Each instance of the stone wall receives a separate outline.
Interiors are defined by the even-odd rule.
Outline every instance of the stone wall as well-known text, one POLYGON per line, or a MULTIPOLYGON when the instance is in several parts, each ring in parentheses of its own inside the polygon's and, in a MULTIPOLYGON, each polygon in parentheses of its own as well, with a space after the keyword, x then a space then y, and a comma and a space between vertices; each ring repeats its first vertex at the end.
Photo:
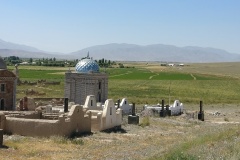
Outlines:
POLYGON ((80 133, 91 132, 91 112, 86 112, 88 111, 82 108, 84 107, 77 105, 73 105, 69 113, 65 115, 63 114, 58 117, 58 120, 35 119, 18 118, 12 117, 8 117, 6 116, 5 124, 3 124, 4 128, 4 132, 7 133, 16 134, 26 136, 34 136, 43 137, 41 136, 47 137, 55 135, 62 136, 70 136, 74 133, 80 133))

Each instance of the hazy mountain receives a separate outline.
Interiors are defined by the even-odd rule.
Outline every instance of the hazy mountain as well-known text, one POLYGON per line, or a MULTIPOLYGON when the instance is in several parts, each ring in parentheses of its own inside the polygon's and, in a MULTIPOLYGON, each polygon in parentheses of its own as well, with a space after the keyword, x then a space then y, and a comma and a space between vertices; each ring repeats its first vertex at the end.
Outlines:
POLYGON ((21 50, 5 49, 0 49, 0 56, 2 57, 15 56, 23 58, 47 58, 60 57, 64 58, 63 57, 62 55, 50 54, 42 52, 33 52, 21 50))
POLYGON ((78 58, 86 56, 89 51, 90 56, 96 59, 104 58, 112 60, 131 61, 155 61, 188 62, 229 62, 240 61, 240 54, 233 54, 228 52, 224 50, 211 48, 195 47, 191 46, 187 47, 178 47, 170 45, 165 45, 159 44, 142 46, 138 45, 130 44, 109 44, 105 45, 99 45, 87 48, 81 50, 76 52, 70 53, 71 57, 78 57, 78 58))
POLYGON ((42 51, 36 48, 24 45, 17 44, 9 42, 4 41, 0 39, 0 49, 9 49, 18 50, 22 50, 32 52, 45 52, 43 51, 42 51))
POLYGON ((39 50, 33 47, 11 43, 0 40, 0 56, 4 57, 9 56, 16 56, 24 58, 51 58, 55 57, 58 59, 80 59, 87 56, 88 51, 91 57, 95 59, 100 59, 104 58, 109 60, 122 61, 156 61, 179 62, 233 62, 240 61, 240 54, 236 54, 230 53, 224 50, 212 48, 195 47, 191 46, 185 47, 178 47, 171 45, 166 45, 158 44, 142 46, 143 45, 127 44, 117 44, 115 43, 103 45, 98 45, 86 48, 72 53, 66 54, 56 53, 52 53, 39 50))
POLYGON ((58 53, 54 53, 43 51, 33 47, 24 45, 17 44, 9 42, 4 41, 0 39, 0 56, 4 57, 11 56, 17 56, 23 58, 50 58, 57 57, 63 59, 67 58, 63 55, 65 54, 58 53))

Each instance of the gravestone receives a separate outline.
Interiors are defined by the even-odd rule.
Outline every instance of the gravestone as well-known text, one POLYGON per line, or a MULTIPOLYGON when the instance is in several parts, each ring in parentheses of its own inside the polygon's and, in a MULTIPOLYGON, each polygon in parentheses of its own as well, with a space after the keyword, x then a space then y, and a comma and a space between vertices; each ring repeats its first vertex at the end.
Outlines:
POLYGON ((135 103, 133 103, 132 108, 132 115, 129 115, 128 118, 128 124, 134 124, 138 125, 139 123, 139 116, 135 114, 135 103))
POLYGON ((204 121, 204 111, 203 110, 202 101, 200 101, 200 110, 198 114, 198 120, 204 121))
POLYGON ((3 144, 3 129, 0 129, 0 148, 3 144))
POLYGON ((162 107, 159 114, 161 118, 162 117, 166 117, 167 113, 166 109, 165 111, 164 108, 164 100, 162 100, 162 107))

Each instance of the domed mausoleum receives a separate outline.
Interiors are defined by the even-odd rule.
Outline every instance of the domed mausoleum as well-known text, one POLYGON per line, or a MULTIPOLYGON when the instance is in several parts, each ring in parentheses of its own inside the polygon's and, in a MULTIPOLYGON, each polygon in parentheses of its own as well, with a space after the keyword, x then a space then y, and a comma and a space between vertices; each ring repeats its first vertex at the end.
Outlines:
POLYGON ((96 98, 97 102, 101 102, 103 103, 107 100, 108 96, 108 75, 105 73, 101 73, 99 70, 99 66, 96 61, 89 57, 89 54, 87 57, 79 61, 75 67, 75 72, 73 72, 69 71, 65 73, 65 83, 64 96, 69 99, 70 102, 76 102, 74 103, 83 105, 87 96, 90 95, 94 95, 96 98))
POLYGON ((0 110, 15 110, 16 96, 16 91, 17 79, 16 75, 12 72, 7 70, 7 67, 3 59, 0 56, 0 110))

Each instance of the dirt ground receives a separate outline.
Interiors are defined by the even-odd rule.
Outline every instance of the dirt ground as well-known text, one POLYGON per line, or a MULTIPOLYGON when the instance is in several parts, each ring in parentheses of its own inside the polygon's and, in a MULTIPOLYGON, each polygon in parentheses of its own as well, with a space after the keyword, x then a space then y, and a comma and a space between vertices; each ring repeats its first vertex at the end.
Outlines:
POLYGON ((25 137, 16 135, 4 135, 4 146, 0 150, 0 159, 85 159, 174 159, 177 157, 184 159, 192 158, 195 159, 236 159, 240 157, 240 149, 238 148, 240 143, 240 106, 236 105, 211 105, 204 107, 205 121, 201 121, 197 120, 197 116, 198 106, 193 106, 191 105, 186 107, 184 114, 177 116, 161 118, 157 116, 151 116, 146 120, 146 116, 140 116, 140 125, 131 125, 127 124, 127 117, 123 118, 122 130, 107 132, 96 132, 73 139, 65 139, 60 137, 40 138, 25 137), (149 125, 144 125, 146 121, 150 122, 149 125))

